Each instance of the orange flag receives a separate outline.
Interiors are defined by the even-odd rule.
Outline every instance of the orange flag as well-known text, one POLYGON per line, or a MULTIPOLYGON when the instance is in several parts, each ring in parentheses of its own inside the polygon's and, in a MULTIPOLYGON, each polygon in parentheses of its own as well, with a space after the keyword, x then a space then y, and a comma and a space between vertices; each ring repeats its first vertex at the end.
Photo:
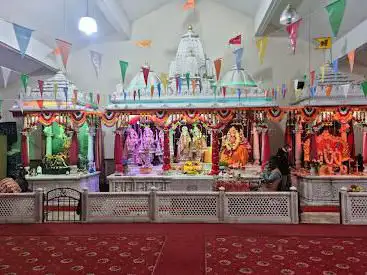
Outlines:
POLYGON ((332 89, 332 85, 327 85, 329 86, 326 86, 325 91, 327 97, 328 95, 328 98, 331 94, 332 89))
POLYGON ((348 53, 348 58, 350 67, 350 71, 353 72, 355 57, 355 50, 352 51, 348 53))
POLYGON ((52 55, 53 54, 56 56, 62 54, 60 53, 60 49, 61 48, 57 47, 52 51, 52 55))
POLYGON ((214 62, 216 74, 217 82, 219 79, 220 74, 221 70, 222 60, 223 59, 219 58, 214 61, 214 62))
POLYGON ((195 8, 195 0, 187 0, 183 7, 185 11, 186 10, 193 9, 195 8))
POLYGON ((147 48, 151 47, 152 41, 150 40, 140 40, 135 42, 136 46, 143 48, 147 48))

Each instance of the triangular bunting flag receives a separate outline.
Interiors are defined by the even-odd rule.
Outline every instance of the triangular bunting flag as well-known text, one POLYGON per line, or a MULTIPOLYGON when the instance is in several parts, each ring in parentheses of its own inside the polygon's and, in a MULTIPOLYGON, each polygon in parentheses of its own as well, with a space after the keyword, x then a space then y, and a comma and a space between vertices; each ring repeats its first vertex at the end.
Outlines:
POLYGON ((151 99, 153 97, 154 93, 154 85, 151 85, 150 89, 150 93, 151 99))
POLYGON ((354 65, 355 59, 355 53, 356 51, 354 50, 348 53, 348 59, 350 67, 350 72, 353 72, 354 65))
POLYGON ((324 65, 320 67, 321 81, 324 82, 325 74, 325 66, 324 65))
POLYGON ((332 89, 332 85, 328 85, 327 87, 326 85, 325 92, 326 96, 329 97, 331 96, 332 89))
POLYGON ((57 98, 58 88, 58 84, 56 83, 54 83, 53 88, 54 96, 55 100, 57 98))
POLYGON ((21 55, 23 57, 25 56, 32 34, 33 30, 29 29, 19 25, 13 23, 13 27, 18 44, 21 55))
POLYGON ((194 9, 195 7, 195 0, 186 0, 186 2, 183 7, 184 10, 194 9))
POLYGON ((350 85, 351 84, 345 84, 347 85, 342 85, 342 87, 345 98, 347 98, 349 93, 350 85))
POLYGON ((90 92, 89 95, 89 101, 92 105, 94 103, 94 99, 93 92, 90 92))
POLYGON ((226 97, 226 87, 222 87, 222 91, 223 97, 226 97))
POLYGON ((328 13, 329 19, 329 20, 332 30, 334 37, 337 37, 340 27, 342 20, 343 20, 346 3, 346 1, 344 0, 338 0, 334 1, 325 7, 328 13))
POLYGON ((333 72, 336 73, 339 71, 338 66, 338 59, 337 59, 333 61, 332 64, 333 68, 333 72))
POLYGON ((232 45, 241 45, 242 35, 238 35, 234 37, 229 40, 229 44, 232 45))
POLYGON ((284 99, 286 97, 287 87, 286 89, 286 84, 282 84, 282 95, 284 99))
POLYGON ((56 39, 57 48, 59 48, 61 57, 62 58, 62 62, 64 66, 65 70, 67 65, 70 52, 72 45, 71 43, 58 39, 56 39))
POLYGON ((361 86, 363 92, 366 97, 367 95, 367 81, 366 81, 362 83, 361 86))
MULTIPOLYGON (((98 92, 96 96, 97 104, 98 106, 100 103, 100 95, 98 92)), ((124 90, 124 92, 124 97, 126 94, 124 90)))
POLYGON ((310 74, 310 82, 311 86, 314 86, 315 78, 315 71, 311 71, 310 74))
POLYGON ((99 76, 102 60, 102 54, 98 52, 90 50, 90 56, 92 64, 96 74, 97 79, 99 76))
POLYGON ((150 70, 150 68, 148 67, 142 67, 143 74, 146 87, 148 84, 148 78, 150 70))
POLYGON ((190 73, 188 72, 185 74, 187 85, 188 91, 190 88, 190 73))
POLYGON ((29 78, 29 76, 25 74, 21 74, 20 78, 21 80, 22 85, 25 91, 26 92, 28 84, 29 78))
POLYGON ((44 81, 42 80, 38 80, 39 91, 41 96, 41 98, 43 98, 44 86, 44 81))
POLYGON ((193 95, 195 95, 196 85, 196 80, 194 79, 192 79, 191 82, 193 95))
POLYGON ((7 88, 8 81, 12 70, 8 68, 1 66, 0 66, 2 73, 3 78, 4 88, 7 88))
POLYGON ((261 38, 260 38, 256 40, 256 44, 258 52, 258 56, 260 61, 261 66, 263 64, 264 58, 265 56, 268 43, 268 37, 266 36, 261 38))
POLYGON ((161 73, 160 76, 161 81, 163 86, 163 88, 165 92, 165 94, 167 94, 168 80, 168 74, 166 73, 161 73))
POLYGON ((44 108, 43 107, 43 100, 37 100, 37 104, 40 109, 44 108))
POLYGON ((135 42, 136 46, 143 48, 147 48, 151 47, 152 41, 153 40, 140 40, 135 42))
POLYGON ((119 61, 121 74, 122 79, 122 83, 126 82, 125 81, 126 73, 128 66, 129 63, 126 61, 120 61, 122 60, 119 61))
POLYGON ((158 95, 159 99, 161 96, 161 83, 159 83, 157 85, 158 95))
POLYGON ((216 78, 218 82, 219 79, 221 70, 222 60, 223 59, 219 58, 215 60, 214 63, 216 74, 216 78))
POLYGON ((66 103, 68 100, 68 87, 64 87, 63 90, 66 103))

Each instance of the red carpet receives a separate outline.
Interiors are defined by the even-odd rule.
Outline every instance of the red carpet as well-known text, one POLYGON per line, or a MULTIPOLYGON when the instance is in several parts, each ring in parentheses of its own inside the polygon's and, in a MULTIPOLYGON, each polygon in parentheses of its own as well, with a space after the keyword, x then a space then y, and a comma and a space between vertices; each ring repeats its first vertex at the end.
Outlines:
POLYGON ((206 273, 211 274, 316 274, 332 275, 337 274, 365 274, 367 271, 367 247, 365 246, 367 239, 357 238, 323 238, 301 237, 250 237, 222 236, 224 237, 209 238, 206 243, 206 273))
POLYGON ((71 274, 75 273, 84 274, 152 274, 161 253, 164 242, 164 237, 159 235, 156 236, 150 235, 143 236, 139 235, 118 235, 116 236, 37 236, 16 236, 0 237, 0 274, 71 274))
MULTIPOLYGON (((213 269, 207 274, 241 274, 239 269, 243 267, 242 273, 252 271, 252 274, 311 274, 320 274, 324 271, 333 271, 325 274, 363 274, 367 271, 366 265, 367 261, 367 226, 317 225, 261 225, 219 224, 136 224, 62 224, 0 225, 0 256, 1 260, 0 265, 9 265, 15 268, 16 274, 103 274, 140 274, 187 275, 206 274, 206 267, 213 269), (41 237, 34 242, 47 242, 46 247, 40 245, 26 246, 31 254, 27 257, 17 256, 23 252, 10 249, 5 243, 14 241, 4 238, 13 236, 15 240, 13 247, 25 247, 22 243, 33 236, 41 237), (228 268, 227 262, 218 263, 224 250, 217 250, 222 244, 216 238, 226 238, 226 250, 230 246, 230 259, 231 263, 228 268), (98 254, 91 258, 87 257, 84 251, 75 251, 76 247, 67 245, 68 242, 76 242, 79 248, 83 246, 98 254), (50 256, 53 252, 43 250, 49 246, 53 246, 58 248, 56 252, 66 252, 56 260, 50 256), (156 237, 158 240, 149 240, 149 246, 153 249, 147 252, 139 250, 143 246, 148 247, 146 236, 156 237), (129 247, 133 250, 129 259, 123 259, 120 255, 129 247), (52 266, 50 271, 32 271, 34 266, 52 266), (104 264, 97 262, 101 258, 109 258, 111 262, 104 264), (69 271, 74 266, 84 266, 81 271, 69 271), (38 258, 38 263, 27 263, 26 259, 38 258), (109 251, 107 247, 118 246, 120 251, 109 251), (139 245, 130 247, 128 243, 134 240, 138 241, 139 245), (59 263, 63 259, 73 259, 73 263, 59 263), (133 259, 144 258, 144 263, 134 263, 133 259), (110 266, 121 267, 117 272, 109 270, 110 266), (109 242, 106 246, 96 246, 100 242, 109 242), (128 240, 117 240, 118 236, 128 237, 128 240), (140 266, 138 271, 131 270, 136 264, 140 266), (59 238, 69 236, 71 240, 59 240, 59 238), (261 249, 261 253, 257 254, 258 250, 250 251, 249 248, 261 249), (90 236, 99 238, 96 240, 87 240, 90 236), (268 262, 271 267, 270 272, 266 272, 268 262), (210 253, 212 257, 206 258, 204 253, 210 253), (250 242, 246 239, 256 239, 256 242, 250 242), (155 266, 154 272, 150 272, 151 266, 155 266), (339 246, 343 246, 343 250, 338 251, 339 246), (230 272, 223 271, 230 267, 230 272), (317 243, 310 243, 311 239, 317 243), (160 255, 154 254, 161 251, 160 255), (310 248, 305 249, 304 245, 310 248), (113 245, 109 246, 112 241, 113 245)), ((0 274, 7 274, 12 270, 0 270, 0 274)))

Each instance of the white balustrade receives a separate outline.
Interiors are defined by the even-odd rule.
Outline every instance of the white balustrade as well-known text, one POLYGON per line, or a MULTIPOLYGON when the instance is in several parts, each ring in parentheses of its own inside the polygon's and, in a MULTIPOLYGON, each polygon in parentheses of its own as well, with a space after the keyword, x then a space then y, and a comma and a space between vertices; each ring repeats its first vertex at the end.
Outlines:
POLYGON ((340 194, 340 202, 341 224, 367 224, 367 192, 348 192, 346 187, 342 187, 340 194))

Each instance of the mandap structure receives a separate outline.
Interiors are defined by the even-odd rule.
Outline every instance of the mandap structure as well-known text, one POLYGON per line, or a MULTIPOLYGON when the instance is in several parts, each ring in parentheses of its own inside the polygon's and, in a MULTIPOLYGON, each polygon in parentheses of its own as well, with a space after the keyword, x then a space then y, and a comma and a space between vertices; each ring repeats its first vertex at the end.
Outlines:
POLYGON ((32 89, 22 92, 19 101, 12 109, 13 116, 18 117, 24 120, 23 129, 21 133, 21 154, 22 164, 28 171, 27 179, 32 189, 42 188, 47 191, 55 188, 68 187, 80 190, 85 187, 92 191, 99 191, 99 174, 104 160, 101 152, 103 145, 100 114, 95 110, 97 106, 88 100, 88 96, 82 93, 60 72, 52 78, 43 82, 42 88, 32 89), (41 156, 43 161, 32 166, 37 168, 30 169, 30 157, 35 154, 36 149, 41 156))
POLYGON ((331 64, 324 64, 324 74, 316 77, 315 85, 311 92, 307 89, 299 90, 295 87, 298 99, 293 103, 294 108, 290 109, 287 122, 286 137, 295 149, 292 156, 295 160, 296 169, 294 173, 297 177, 302 204, 319 206, 339 204, 339 190, 344 186, 356 185, 367 188, 367 178, 363 172, 364 166, 367 162, 367 136, 366 131, 367 117, 366 98, 361 90, 359 81, 346 74, 333 71, 331 64), (363 155, 356 156, 355 134, 363 134, 363 155))
MULTIPOLYGON (((188 32, 183 35, 179 44, 175 60, 171 63, 168 76, 159 77, 148 64, 143 65, 126 90, 119 86, 117 90, 111 97, 111 104, 107 106, 102 118, 103 123, 110 127, 115 127, 115 142, 114 147, 115 173, 109 176, 110 191, 137 191, 150 190, 150 186, 154 185, 160 190, 215 190, 218 182, 236 178, 237 182, 243 180, 242 191, 249 191, 249 182, 259 180, 260 165, 268 160, 270 155, 270 148, 267 121, 279 119, 280 111, 275 105, 273 98, 265 96, 265 92, 259 87, 246 70, 238 66, 225 74, 222 79, 216 74, 215 65, 206 55, 199 36, 189 27, 188 32)), ((228 183, 226 190, 231 190, 228 183)), ((238 183, 235 190, 240 190, 238 183)))

